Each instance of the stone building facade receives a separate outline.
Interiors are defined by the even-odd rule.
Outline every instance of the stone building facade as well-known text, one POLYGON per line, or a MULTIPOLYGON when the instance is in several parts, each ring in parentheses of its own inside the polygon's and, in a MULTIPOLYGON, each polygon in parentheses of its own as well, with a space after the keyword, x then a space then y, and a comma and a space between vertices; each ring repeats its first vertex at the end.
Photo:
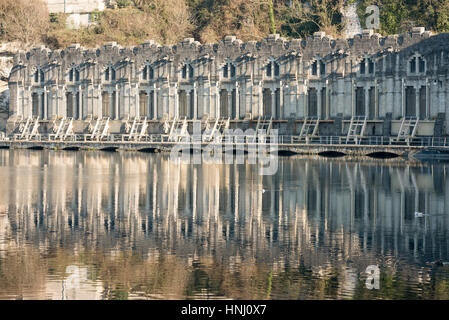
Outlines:
MULTIPOLYGON (((351 39, 333 39, 322 32, 317 32, 311 38, 287 40, 277 35, 271 35, 259 42, 251 41, 245 43, 231 35, 215 44, 202 44, 190 38, 174 45, 162 46, 150 40, 137 47, 122 47, 113 42, 94 49, 86 49, 76 44, 55 52, 43 47, 16 54, 9 81, 10 95, 10 123, 18 117, 38 116, 44 124, 59 116, 72 117, 80 122, 89 117, 109 117, 115 125, 110 127, 118 132, 123 122, 130 117, 145 116, 153 121, 149 131, 157 132, 165 119, 182 118, 186 117, 190 120, 230 118, 233 127, 247 128, 251 121, 262 117, 273 118, 276 126, 285 134, 297 134, 305 117, 317 117, 322 120, 319 134, 344 135, 352 116, 367 116, 369 135, 392 136, 397 132, 402 116, 415 116, 420 119, 418 135, 439 136, 447 134, 449 82, 448 76, 449 56, 449 34, 434 35, 422 28, 414 28, 410 33, 383 37, 368 29, 351 39)), ((77 130, 83 130, 81 124, 77 130)))

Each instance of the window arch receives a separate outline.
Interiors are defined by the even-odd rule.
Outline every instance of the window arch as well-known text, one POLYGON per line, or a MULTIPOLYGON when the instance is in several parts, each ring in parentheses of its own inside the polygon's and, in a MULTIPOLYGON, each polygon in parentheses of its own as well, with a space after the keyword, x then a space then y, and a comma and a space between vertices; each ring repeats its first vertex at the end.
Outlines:
POLYGON ((279 77, 280 75, 280 67, 279 63, 273 60, 271 60, 267 65, 265 69, 265 75, 268 77, 279 77))
POLYGON ((107 81, 115 81, 116 79, 116 70, 111 66, 109 66, 105 69, 104 74, 104 80, 107 81))
POLYGON ((223 78, 234 78, 236 74, 236 68, 234 64, 230 62, 226 62, 224 66, 223 67, 223 78))
POLYGON ((415 54, 408 60, 407 69, 408 73, 411 74, 422 74, 426 72, 426 61, 423 56, 419 54, 415 54))
POLYGON ((326 64, 321 58, 317 58, 313 60, 310 66, 310 75, 315 76, 325 76, 326 74, 326 64))
POLYGON ((183 67, 181 73, 182 80, 183 79, 192 79, 194 76, 194 69, 189 63, 185 63, 183 67))
POLYGON ((80 73, 79 69, 78 69, 74 66, 72 66, 69 71, 68 74, 68 81, 71 82, 79 82, 80 80, 80 73))
POLYGON ((154 78, 154 70, 152 66, 148 64, 146 64, 142 70, 142 80, 153 80, 154 78))
POLYGON ((38 66, 33 74, 32 78, 34 83, 44 83, 45 81, 45 73, 41 67, 39 66, 38 66))
POLYGON ((375 71, 375 64, 372 58, 366 56, 361 60, 359 70, 359 74, 368 76, 370 75, 374 75, 375 71))

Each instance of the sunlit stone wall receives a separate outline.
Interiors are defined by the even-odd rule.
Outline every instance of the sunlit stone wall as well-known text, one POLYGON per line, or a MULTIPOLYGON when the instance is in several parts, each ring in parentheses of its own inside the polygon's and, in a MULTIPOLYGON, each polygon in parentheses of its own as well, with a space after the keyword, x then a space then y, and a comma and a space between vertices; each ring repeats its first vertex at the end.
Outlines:
POLYGON ((433 35, 422 28, 414 28, 410 33, 383 37, 369 29, 350 39, 333 39, 321 31, 306 39, 287 40, 276 34, 260 41, 243 42, 232 35, 215 44, 202 44, 190 38, 170 46, 162 46, 151 40, 135 47, 122 47, 113 42, 97 48, 86 49, 78 45, 72 45, 62 50, 52 51, 44 47, 17 54, 9 82, 11 121, 18 115, 28 117, 34 115, 46 121, 61 115, 81 120, 91 115, 95 117, 109 117, 117 122, 117 131, 120 123, 129 117, 144 116, 157 122, 167 118, 209 119, 231 118, 235 126, 246 127, 249 119, 264 117, 282 121, 274 124, 285 132, 294 133, 299 131, 301 119, 315 117, 329 121, 320 125, 320 134, 337 135, 345 134, 350 118, 356 115, 368 117, 368 135, 396 135, 402 116, 415 116, 421 119, 417 135, 441 135, 448 132, 444 125, 447 121, 448 93, 449 34, 433 35))

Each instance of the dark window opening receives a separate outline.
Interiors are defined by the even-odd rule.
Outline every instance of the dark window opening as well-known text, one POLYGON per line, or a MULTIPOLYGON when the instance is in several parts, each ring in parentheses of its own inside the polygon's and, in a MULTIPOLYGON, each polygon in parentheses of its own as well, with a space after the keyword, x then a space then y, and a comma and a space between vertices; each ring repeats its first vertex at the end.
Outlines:
POLYGON ((373 74, 374 72, 374 65, 373 61, 369 60, 368 65, 368 70, 369 74, 373 74))
POLYGON ((410 60, 410 73, 415 73, 416 71, 416 58, 414 58, 410 60))
POLYGON ((368 118, 371 119, 373 119, 377 117, 376 111, 375 108, 375 102, 376 96, 375 98, 376 92, 375 87, 371 87, 368 92, 369 96, 368 114, 368 118))
POLYGON ((149 67, 145 66, 142 73, 142 78, 143 80, 147 80, 147 74, 148 68, 149 67))
POLYGON ((325 75, 326 71, 326 66, 324 62, 320 61, 320 73, 321 75, 325 75))
POLYGON ((414 87, 412 87, 410 86, 406 88, 405 93, 406 97, 405 116, 416 116, 416 91, 414 87))
POLYGON ((365 91, 363 87, 357 87, 355 91, 356 98, 355 115, 356 116, 364 116, 366 115, 365 104, 365 91))
POLYGON ((80 72, 77 70, 75 70, 75 81, 80 81, 80 72))
POLYGON ((223 71, 223 77, 227 78, 228 76, 228 64, 225 64, 223 71))
POLYGON ((193 78, 194 76, 194 71, 193 67, 189 65, 189 78, 193 78))
POLYGON ((308 91, 308 102, 307 115, 310 117, 317 117, 318 115, 318 110, 317 90, 314 88, 309 88, 308 91))
POLYGON ((423 58, 421 56, 419 59, 419 71, 420 73, 424 73, 425 71, 425 62, 423 58))
POLYGON ((69 73, 69 81, 72 82, 74 77, 73 73, 73 69, 71 69, 69 73))
POLYGON ((110 76, 110 72, 108 67, 105 71, 105 80, 108 81, 109 81, 110 76))
POLYGON ((365 74, 365 59, 363 59, 360 64, 360 74, 365 74))
POLYGON ((314 61, 312 65, 312 75, 317 75, 317 61, 314 61))
POLYGON ((427 99, 426 94, 427 94, 425 85, 420 88, 419 95, 419 116, 421 120, 426 119, 427 117, 427 99))
POLYGON ((236 73, 236 69, 234 65, 231 64, 231 77, 235 77, 236 73))
POLYGON ((274 63, 275 71, 275 76, 279 76, 280 74, 280 68, 278 63, 274 63))
POLYGON ((326 88, 322 88, 321 93, 321 119, 326 119, 327 117, 327 90, 326 88))
POLYGON ((187 75, 187 65, 184 65, 182 69, 182 78, 185 79, 186 79, 187 75))
POLYGON ((267 65, 266 70, 266 75, 269 77, 271 77, 272 73, 272 67, 271 62, 267 65))

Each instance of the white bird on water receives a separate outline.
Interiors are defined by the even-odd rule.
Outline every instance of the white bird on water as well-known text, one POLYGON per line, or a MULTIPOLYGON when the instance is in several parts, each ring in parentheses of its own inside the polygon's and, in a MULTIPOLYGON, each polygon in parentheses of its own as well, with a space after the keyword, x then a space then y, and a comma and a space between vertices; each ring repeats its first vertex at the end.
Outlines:
POLYGON ((423 217, 424 215, 424 213, 420 212, 415 212, 415 217, 423 217))

